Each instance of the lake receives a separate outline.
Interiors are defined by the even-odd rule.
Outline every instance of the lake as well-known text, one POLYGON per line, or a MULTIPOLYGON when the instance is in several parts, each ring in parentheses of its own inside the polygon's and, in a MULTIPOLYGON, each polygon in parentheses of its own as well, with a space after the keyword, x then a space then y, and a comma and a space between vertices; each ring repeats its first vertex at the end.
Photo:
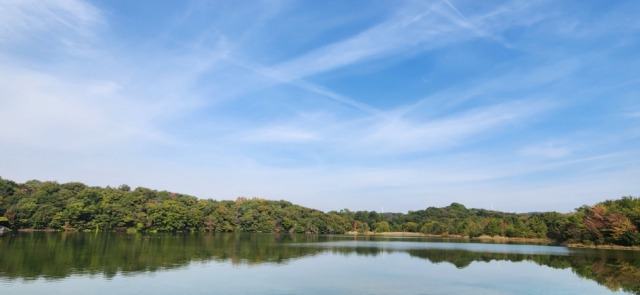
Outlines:
POLYGON ((408 238, 255 234, 125 234, 53 233, 11 233, 0 237, 0 289, 2 294, 298 294, 640 294, 640 252, 591 250, 539 245, 486 244, 419 238, 408 238))

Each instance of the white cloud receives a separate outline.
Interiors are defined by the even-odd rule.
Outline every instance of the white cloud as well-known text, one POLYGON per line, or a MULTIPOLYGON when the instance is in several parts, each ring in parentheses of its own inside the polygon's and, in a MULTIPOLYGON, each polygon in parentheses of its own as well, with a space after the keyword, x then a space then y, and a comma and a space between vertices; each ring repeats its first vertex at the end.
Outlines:
POLYGON ((144 105, 140 105, 121 97, 120 86, 117 82, 54 76, 41 72, 35 72, 24 68, 10 67, 5 64, 0 71, 0 124, 12 127, 6 129, 0 139, 7 144, 22 145, 34 147, 77 150, 112 143, 118 143, 131 138, 147 138, 155 133, 148 127, 149 113, 144 105))

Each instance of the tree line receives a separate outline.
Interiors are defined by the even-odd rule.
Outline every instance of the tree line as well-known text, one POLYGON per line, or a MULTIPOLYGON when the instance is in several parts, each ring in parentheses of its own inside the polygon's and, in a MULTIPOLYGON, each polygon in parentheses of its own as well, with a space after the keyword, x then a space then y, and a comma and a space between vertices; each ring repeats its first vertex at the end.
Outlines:
POLYGON ((483 235, 522 238, 548 238, 561 243, 610 244, 629 246, 640 245, 640 198, 628 197, 602 202, 592 206, 583 206, 570 213, 549 212, 520 214, 481 209, 470 209, 459 203, 440 208, 431 207, 406 213, 381 213, 373 211, 351 211, 347 209, 327 212, 304 207, 282 200, 278 201, 240 197, 234 201, 226 200, 198 199, 192 196, 140 187, 133 189, 126 185, 116 187, 92 187, 78 182, 62 183, 32 180, 20 183, 0 178, 0 225, 15 229, 78 231, 174 232, 240 232, 338 234, 354 231, 361 232, 387 232, 391 231, 416 232, 435 235, 477 237, 483 235))

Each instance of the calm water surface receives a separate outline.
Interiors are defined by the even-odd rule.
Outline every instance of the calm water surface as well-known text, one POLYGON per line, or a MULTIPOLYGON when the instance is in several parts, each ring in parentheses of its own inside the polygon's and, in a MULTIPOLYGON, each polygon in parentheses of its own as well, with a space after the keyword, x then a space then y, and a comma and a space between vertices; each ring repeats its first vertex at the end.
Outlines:
POLYGON ((376 238, 336 236, 272 235, 267 234, 161 235, 23 233, 0 236, 0 294, 68 294, 76 292, 83 294, 640 294, 640 253, 623 251, 572 250, 562 247, 503 244, 477 244, 415 238, 376 238))

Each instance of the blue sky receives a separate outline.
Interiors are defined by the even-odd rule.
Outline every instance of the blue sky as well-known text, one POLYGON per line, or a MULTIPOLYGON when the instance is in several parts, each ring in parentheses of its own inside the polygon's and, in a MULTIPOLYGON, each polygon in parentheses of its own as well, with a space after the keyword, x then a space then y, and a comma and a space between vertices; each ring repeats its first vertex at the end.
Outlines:
POLYGON ((234 199, 239 196, 281 199, 326 211, 343 209, 404 212, 459 202, 471 207, 517 212, 557 210, 565 213, 577 207, 640 192, 640 22, 640 1, 158 1, 4 0, 0 2, 0 148, 0 177, 22 182, 31 179, 82 182, 99 186, 127 184, 185 193, 203 198, 234 199))

